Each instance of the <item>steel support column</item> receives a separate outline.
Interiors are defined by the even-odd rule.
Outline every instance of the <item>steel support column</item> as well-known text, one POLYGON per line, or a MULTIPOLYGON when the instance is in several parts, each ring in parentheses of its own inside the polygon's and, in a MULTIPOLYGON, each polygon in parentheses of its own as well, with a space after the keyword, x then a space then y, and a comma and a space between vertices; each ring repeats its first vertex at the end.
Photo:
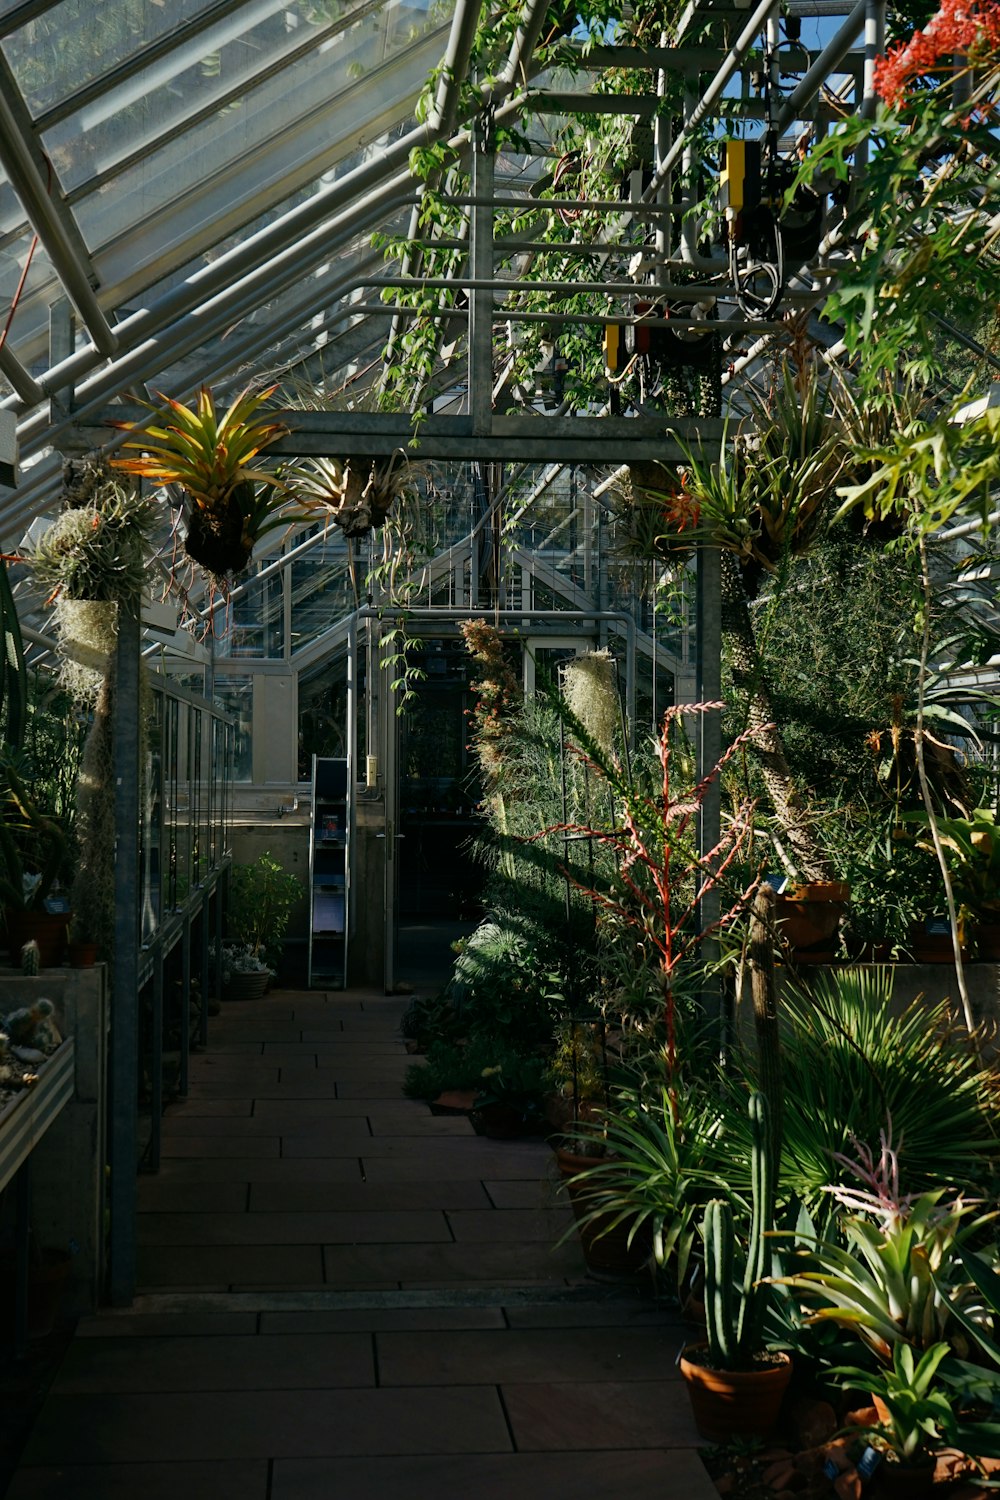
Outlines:
POLYGON ((138 1040, 139 878, 139 741, 140 735, 139 670, 139 616, 119 605, 114 714, 115 911, 108 1083, 110 1131, 109 1147, 111 1224, 109 1294, 112 1305, 128 1305, 134 1297, 136 1270, 138 1040))
MULTIPOLYGON (((696 657, 696 697, 700 703, 721 702, 721 578, 720 553, 716 547, 699 548, 697 566, 696 657)), ((697 734, 699 778, 703 778, 720 759, 722 751, 721 709, 714 709, 698 715, 697 734)), ((721 789, 717 779, 709 787, 702 806, 699 833, 699 853, 704 856, 717 846, 721 835, 721 789)), ((706 1019, 717 1025, 718 1043, 723 1046, 726 1034, 726 1017, 718 979, 702 981, 702 1003, 706 1019)), ((703 929, 718 921, 721 910, 720 892, 716 888, 706 894, 700 905, 700 919, 703 929)), ((708 963, 718 956, 718 939, 713 935, 703 943, 702 958, 708 963)))
POLYGON ((494 294, 492 289, 493 265, 493 213, 495 145, 492 121, 488 116, 480 118, 474 131, 472 161, 472 192, 475 204, 471 211, 470 250, 472 280, 468 340, 468 410, 472 423, 472 432, 478 436, 489 433, 492 413, 493 378, 492 333, 494 294))

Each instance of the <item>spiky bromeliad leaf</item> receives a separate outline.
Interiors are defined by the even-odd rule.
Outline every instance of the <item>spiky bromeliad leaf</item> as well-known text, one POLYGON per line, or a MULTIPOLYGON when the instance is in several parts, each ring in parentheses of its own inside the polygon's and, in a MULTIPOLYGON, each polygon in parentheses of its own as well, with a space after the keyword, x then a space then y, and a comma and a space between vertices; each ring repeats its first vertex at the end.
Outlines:
POLYGON ((201 387, 195 409, 165 397, 160 421, 141 428, 141 423, 117 422, 111 425, 140 434, 123 447, 140 450, 140 458, 112 458, 111 465, 159 484, 177 483, 186 493, 188 500, 186 551, 215 577, 240 571, 249 560, 254 544, 267 532, 298 517, 285 513, 287 490, 280 475, 252 465, 258 454, 289 431, 283 423, 270 421, 259 410, 274 391, 274 386, 255 394, 246 389, 218 419, 211 390, 201 387))

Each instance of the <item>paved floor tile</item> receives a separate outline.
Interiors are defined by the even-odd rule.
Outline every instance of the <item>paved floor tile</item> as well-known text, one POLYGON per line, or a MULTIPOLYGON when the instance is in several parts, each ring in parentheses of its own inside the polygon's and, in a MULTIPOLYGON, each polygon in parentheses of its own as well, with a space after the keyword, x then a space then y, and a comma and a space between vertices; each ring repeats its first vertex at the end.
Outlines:
POLYGON ((380 1139, 389 1136, 406 1136, 427 1138, 474 1135, 472 1128, 467 1118, 459 1116, 434 1116, 414 1110, 405 1113, 385 1110, 386 1101, 374 1100, 369 1103, 367 1116, 372 1137, 380 1139))
POLYGON ((140 1246, 138 1252, 138 1282, 141 1289, 179 1287, 188 1288, 250 1285, 322 1286, 324 1280, 321 1254, 317 1246, 271 1246, 266 1244, 237 1246, 140 1246))
POLYGON ((487 1180, 483 1185, 496 1209, 515 1209, 550 1208, 566 1200, 557 1190, 558 1184, 554 1176, 540 1175, 535 1179, 520 1181, 487 1180))
POLYGON ((82 1319, 77 1323, 76 1333, 78 1338, 91 1338, 200 1337, 208 1339, 228 1335, 253 1336, 257 1334, 257 1313, 220 1313, 200 1312, 149 1314, 130 1313, 122 1314, 106 1311, 82 1319))
POLYGON ((254 1152, 262 1156, 278 1157, 280 1153, 280 1141, 276 1135, 252 1137, 252 1142, 245 1136, 199 1134, 191 1136, 164 1132, 162 1143, 162 1156, 167 1157, 192 1157, 235 1158, 245 1156, 251 1144, 254 1152))
MULTIPOLYGON (((481 1183, 474 1179, 456 1181, 404 1182, 382 1184, 358 1181, 332 1183, 292 1182, 257 1182, 249 1187, 249 1208, 252 1213, 289 1212, 390 1212, 422 1210, 476 1209, 487 1202, 481 1183)), ((207 1191, 212 1185, 203 1184, 207 1191)))
MULTIPOLYGON (((161 1165, 161 1180, 176 1182, 196 1182, 209 1183, 237 1181, 242 1183, 265 1182, 329 1182, 362 1180, 360 1157, 329 1157, 318 1160, 244 1156, 236 1159, 219 1159, 210 1154, 203 1158, 169 1157, 161 1165)), ((243 1141, 244 1153, 250 1150, 250 1142, 243 1141)), ((440 1178, 440 1170, 430 1175, 440 1178)))
POLYGON ((6 1492, 7 1500, 141 1500, 246 1500, 268 1500, 268 1463, 262 1460, 248 1461, 181 1463, 165 1459, 159 1463, 97 1464, 82 1466, 23 1468, 17 1474, 6 1492))
POLYGON ((401 1057, 407 1064, 414 1060, 403 1051, 401 1042, 379 1041, 370 1038, 352 1039, 338 1031, 337 1036, 319 1040, 292 1042, 264 1042, 263 1047, 263 1057, 280 1062, 306 1056, 321 1057, 325 1055, 352 1063, 357 1059, 367 1056, 380 1059, 401 1057))
POLYGON ((258 1097, 251 1102, 254 1117, 262 1119, 278 1118, 285 1122, 301 1121, 300 1132, 312 1128, 312 1121, 328 1119, 367 1118, 370 1106, 366 1101, 354 1100, 346 1101, 330 1096, 321 1096, 316 1098, 258 1097))
POLYGON ((661 1381, 671 1372, 676 1345, 664 1330, 608 1328, 546 1329, 494 1331, 388 1332, 377 1335, 379 1379, 382 1386, 472 1383, 486 1381, 524 1383, 590 1382, 626 1378, 630 1381, 661 1381))
POLYGON ((583 1451, 563 1454, 501 1454, 466 1457, 422 1457, 331 1460, 282 1460, 275 1464, 271 1500, 381 1500, 438 1500, 450 1496, 479 1500, 629 1500, 661 1500, 674 1495, 684 1495, 686 1500, 715 1500, 715 1489, 696 1453, 682 1450, 666 1453, 656 1451, 605 1453, 583 1451))
POLYGON ((131 1337, 74 1340, 52 1387, 55 1394, 124 1392, 130 1394, 161 1392, 291 1389, 319 1390, 338 1387, 369 1388, 375 1384, 372 1338, 362 1331, 310 1335, 285 1333, 247 1338, 241 1336, 193 1337, 131 1337))
POLYGON ((189 1097, 170 1106, 164 1117, 164 1121, 183 1118, 200 1117, 241 1117, 250 1115, 252 1108, 252 1100, 228 1099, 196 1098, 189 1097))
POLYGON ((432 1282, 440 1284, 462 1285, 471 1281, 506 1286, 514 1280, 529 1280, 550 1283, 583 1269, 582 1255, 575 1244, 547 1253, 543 1245, 460 1245, 443 1243, 405 1246, 374 1245, 357 1248, 333 1245, 323 1247, 328 1282, 333 1286, 352 1286, 362 1284, 367 1277, 398 1280, 404 1285, 432 1282))
POLYGON ((507 1321, 512 1329, 547 1329, 630 1326, 644 1328, 653 1325, 664 1328, 670 1341, 671 1359, 679 1346, 690 1340, 690 1329, 680 1321, 677 1310, 658 1306, 648 1298, 639 1301, 632 1292, 598 1302, 575 1301, 567 1303, 509 1305, 504 1308, 507 1321))
POLYGON ((510 1437, 497 1391, 489 1386, 455 1389, 216 1392, 209 1401, 202 1393, 52 1395, 46 1404, 26 1447, 23 1463, 51 1466, 61 1463, 156 1462, 408 1453, 511 1452, 510 1437))
MULTIPOLYGON (((273 1115, 261 1116, 247 1114, 236 1117, 168 1116, 164 1121, 163 1138, 172 1140, 188 1136, 212 1137, 223 1136, 263 1137, 281 1135, 283 1131, 281 1116, 273 1115)), ((326 1123, 327 1128, 360 1139, 370 1139, 371 1135, 366 1116, 346 1116, 326 1123)), ((303 1129, 300 1122, 297 1129, 303 1129)))
POLYGON ((139 1214, 168 1212, 240 1212, 246 1209, 250 1185, 240 1181, 229 1181, 208 1183, 199 1182, 167 1180, 160 1175, 139 1178, 138 1202, 139 1214))
POLYGON ((364 1332, 479 1329, 501 1329, 505 1327, 504 1312, 498 1307, 469 1308, 447 1306, 438 1308, 391 1308, 345 1309, 341 1311, 265 1312, 260 1315, 261 1332, 265 1334, 282 1332, 308 1334, 356 1331, 364 1332))
POLYGON ((501 1388, 518 1451, 628 1448, 692 1448, 700 1443, 682 1386, 677 1381, 535 1384, 506 1384, 501 1388))
POLYGON ((387 1212, 341 1211, 292 1213, 287 1212, 215 1214, 187 1213, 144 1215, 139 1224, 139 1244, 164 1246, 315 1245, 323 1243, 404 1243, 418 1241, 452 1241, 445 1214, 438 1210, 387 1212))
MULTIPOLYGON (((488 1176, 493 1179, 502 1177, 506 1173, 512 1178, 523 1178, 524 1166, 519 1161, 511 1160, 504 1162, 494 1159, 486 1163, 474 1155, 454 1152, 446 1158, 441 1155, 441 1144, 437 1142, 428 1145, 428 1152, 403 1156, 393 1153, 382 1156, 372 1153, 373 1140, 363 1151, 363 1172, 368 1181, 381 1183, 437 1180, 446 1176, 454 1179, 471 1178, 482 1180, 488 1176)), ((327 1158, 329 1163, 335 1158, 327 1158)))
POLYGON ((449 1221, 457 1242, 527 1241, 555 1243, 575 1222, 571 1209, 567 1205, 545 1209, 489 1209, 473 1211, 457 1211, 449 1215, 449 1221))
POLYGON ((368 1077, 358 1074, 349 1078, 337 1079, 337 1097, 347 1099, 391 1100, 401 1098, 401 1080, 383 1077, 368 1077))

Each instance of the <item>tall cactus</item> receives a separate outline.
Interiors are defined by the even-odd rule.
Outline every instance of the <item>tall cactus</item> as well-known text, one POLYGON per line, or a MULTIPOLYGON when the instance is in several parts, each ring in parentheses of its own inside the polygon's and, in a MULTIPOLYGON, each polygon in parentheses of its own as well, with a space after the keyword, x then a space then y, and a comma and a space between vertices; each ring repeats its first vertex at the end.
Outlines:
POLYGON ((37 976, 41 966, 39 943, 33 939, 25 942, 21 949, 21 972, 26 976, 37 976))
POLYGON ((767 1231, 772 1227, 775 1189, 773 1165, 774 1153, 769 1130, 769 1115, 765 1095, 755 1092, 750 1098, 748 1107, 751 1127, 752 1217, 741 1291, 737 1300, 735 1266, 735 1233, 731 1207, 727 1201, 713 1198, 706 1207, 703 1226, 706 1288, 706 1321, 711 1364, 722 1369, 735 1369, 748 1365, 763 1345, 763 1326, 769 1295, 768 1288, 760 1284, 767 1271, 767 1231))

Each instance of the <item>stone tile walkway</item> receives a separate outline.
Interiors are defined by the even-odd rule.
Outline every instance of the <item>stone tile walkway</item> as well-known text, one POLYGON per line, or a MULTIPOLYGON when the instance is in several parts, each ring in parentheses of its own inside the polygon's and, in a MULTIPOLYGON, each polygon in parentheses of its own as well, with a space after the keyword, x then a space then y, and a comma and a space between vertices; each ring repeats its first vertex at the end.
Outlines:
POLYGON ((683 1333, 673 1316, 634 1294, 588 1282, 576 1240, 554 1248, 570 1220, 555 1192, 549 1148, 536 1142, 495 1143, 477 1137, 465 1119, 437 1118, 400 1095, 407 1058, 397 1034, 404 1001, 374 995, 281 992, 247 1006, 228 1006, 212 1024, 210 1052, 192 1058, 190 1095, 165 1117, 163 1170, 140 1181, 139 1294, 133 1308, 83 1320, 27 1444, 8 1500, 381 1500, 436 1500, 444 1493, 484 1500, 664 1500, 715 1500, 673 1361, 683 1333))

